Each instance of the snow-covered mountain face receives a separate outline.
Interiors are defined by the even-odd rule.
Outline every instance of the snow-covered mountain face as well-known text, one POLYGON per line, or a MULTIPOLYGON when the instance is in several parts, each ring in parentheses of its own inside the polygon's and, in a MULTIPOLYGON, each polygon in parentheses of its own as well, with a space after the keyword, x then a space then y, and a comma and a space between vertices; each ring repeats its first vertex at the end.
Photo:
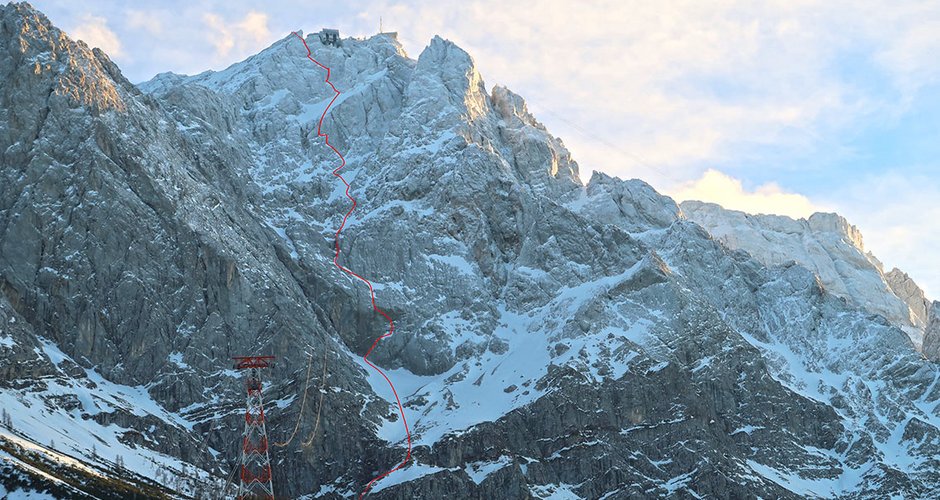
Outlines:
POLYGON ((895 268, 886 273, 878 259, 865 249, 861 233, 840 215, 828 213, 817 213, 806 219, 795 220, 786 216, 768 215, 752 215, 737 211, 725 209, 715 204, 687 200, 680 205, 684 216, 705 228, 717 239, 729 247, 746 251, 765 265, 780 265, 793 261, 814 272, 827 290, 870 312, 884 317, 892 324, 906 331, 917 348, 921 348, 929 321, 930 303, 918 285, 905 273, 895 268))
MULTIPOLYGON (((358 205, 341 237, 341 263, 374 281, 378 304, 395 319, 396 332, 370 356, 394 379, 414 435, 415 452, 410 466, 378 482, 371 496, 382 498, 578 498, 680 497, 929 496, 940 487, 940 375, 895 323, 860 306, 865 280, 845 280, 845 294, 835 292, 808 263, 772 262, 720 242, 647 184, 594 173, 586 185, 566 148, 529 113, 522 98, 499 86, 488 92, 468 53, 437 37, 414 61, 387 34, 324 46, 314 34, 305 39, 341 93, 322 126, 349 163, 343 171, 358 205)), ((333 235, 349 204, 332 172, 337 158, 316 135, 317 120, 332 96, 324 71, 306 59, 302 42, 292 35, 227 70, 188 77, 165 73, 135 89, 105 55, 70 40, 37 12, 20 3, 2 9, 0 116, 0 329, 0 396, 12 415, 16 438, 56 449, 109 474, 127 478, 126 468, 150 477, 185 468, 188 480, 168 486, 187 495, 222 488, 237 458, 243 396, 230 356, 260 353, 278 356, 265 393, 272 442, 297 434, 286 447, 272 447, 275 488, 284 497, 339 498, 355 496, 374 475, 393 466, 404 454, 404 432, 384 380, 365 369, 359 358, 387 325, 372 312, 367 289, 332 266, 333 235)), ((917 291, 892 278, 894 298, 912 303, 917 291)))

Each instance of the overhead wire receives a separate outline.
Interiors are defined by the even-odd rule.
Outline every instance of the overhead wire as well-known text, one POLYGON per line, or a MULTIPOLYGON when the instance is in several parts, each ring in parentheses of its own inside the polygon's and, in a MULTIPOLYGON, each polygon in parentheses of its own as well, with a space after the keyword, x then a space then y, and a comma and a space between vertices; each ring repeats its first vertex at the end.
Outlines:
POLYGON ((278 448, 283 448, 287 446, 291 443, 299 429, 306 403, 312 367, 313 357, 312 349, 309 356, 304 389, 300 409, 292 432, 287 440, 282 442, 275 442, 271 445, 278 448))
POLYGON ((320 418, 324 400, 326 394, 327 364, 327 351, 324 349, 323 368, 321 378, 321 382, 319 390, 320 394, 314 428, 309 436, 308 440, 302 442, 301 445, 306 448, 311 447, 316 437, 320 422, 320 418))
POLYGON ((535 113, 549 115, 565 123, 571 127, 583 137, 587 139, 601 144, 627 158, 633 162, 657 173, 661 176, 678 184, 683 184, 688 183, 688 179, 681 179, 670 172, 648 161, 644 158, 637 154, 627 150, 598 135, 588 130, 570 118, 555 112, 548 108, 538 104, 535 108, 535 113))

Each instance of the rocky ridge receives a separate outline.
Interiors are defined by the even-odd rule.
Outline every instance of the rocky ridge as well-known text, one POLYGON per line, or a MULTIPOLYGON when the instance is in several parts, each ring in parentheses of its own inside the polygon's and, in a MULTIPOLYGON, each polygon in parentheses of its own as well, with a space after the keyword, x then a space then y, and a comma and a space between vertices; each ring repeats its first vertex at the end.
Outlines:
POLYGON ((753 215, 723 208, 715 204, 688 200, 681 205, 684 216, 706 228, 714 237, 730 248, 744 250, 766 265, 779 265, 793 261, 813 271, 827 290, 874 314, 879 314, 893 324, 907 332, 918 350, 923 343, 929 319, 928 314, 930 303, 918 285, 905 273, 897 269, 885 272, 881 262, 865 249, 862 236, 856 227, 837 214, 816 213, 806 219, 796 220, 786 216, 768 215, 753 215))

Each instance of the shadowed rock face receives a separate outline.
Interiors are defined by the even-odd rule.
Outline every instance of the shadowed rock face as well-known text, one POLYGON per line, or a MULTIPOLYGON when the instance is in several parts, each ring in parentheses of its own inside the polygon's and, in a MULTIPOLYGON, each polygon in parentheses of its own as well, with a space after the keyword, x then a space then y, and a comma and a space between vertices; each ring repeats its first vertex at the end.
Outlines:
MULTIPOLYGON (((924 360, 898 326, 857 306, 850 289, 836 296, 812 271, 791 262, 767 262, 721 244, 647 184, 595 173, 585 186, 567 149, 528 112, 523 98, 500 86, 488 93, 470 55, 438 37, 413 61, 386 35, 324 47, 313 35, 306 40, 342 93, 322 126, 347 159, 345 175, 359 204, 343 234, 341 263, 375 282, 378 305, 395 318, 396 330, 369 358, 387 368, 401 395, 415 439, 414 465, 376 484, 375 498, 491 498, 705 496, 718 498, 828 496, 880 498, 896 493, 922 497, 938 487, 938 367, 924 360)), ((103 54, 72 41, 26 4, 3 7, 0 58, 0 141, 0 353, 5 369, 0 395, 24 416, 36 416, 38 440, 49 421, 117 436, 107 448, 160 461, 174 456, 203 471, 202 486, 219 490, 237 457, 242 395, 238 374, 229 369, 232 355, 263 353, 277 356, 266 395, 271 440, 285 438, 300 421, 295 442, 272 450, 276 491, 286 496, 347 497, 402 458, 404 434, 384 381, 368 374, 357 359, 387 327, 371 310, 367 289, 333 267, 333 234, 349 205, 333 175, 337 157, 316 137, 316 122, 333 93, 293 35, 223 71, 190 76, 162 74, 136 89, 103 54), (83 395, 77 402, 60 399, 57 388, 68 386, 83 395)), ((77 436, 56 445, 92 462, 96 461, 77 436)), ((817 225, 848 231, 847 222, 820 218, 817 225)))
POLYGON ((940 363, 940 302, 934 301, 930 307, 928 315, 928 321, 924 340, 923 353, 929 360, 940 363))
POLYGON ((896 268, 894 268, 884 276, 893 293, 903 300, 908 305, 910 312, 910 320, 912 324, 920 328, 925 329, 929 320, 929 310, 931 306, 930 302, 925 296, 924 292, 913 280, 910 276, 896 268))

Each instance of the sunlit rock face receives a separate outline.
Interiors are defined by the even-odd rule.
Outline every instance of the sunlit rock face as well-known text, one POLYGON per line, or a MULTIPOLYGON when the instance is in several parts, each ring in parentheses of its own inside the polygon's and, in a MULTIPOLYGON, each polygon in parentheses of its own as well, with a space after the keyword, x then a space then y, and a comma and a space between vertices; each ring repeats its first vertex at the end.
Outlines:
MULTIPOLYGON (((864 252, 858 232, 837 215, 736 225, 727 234, 642 182, 593 173, 585 185, 570 152, 529 113, 523 98, 500 86, 488 90, 468 53, 438 37, 414 60, 386 34, 324 46, 314 34, 305 39, 342 94, 321 125, 348 161, 344 173, 358 202, 341 239, 341 263, 374 282, 378 304, 394 318, 397 330, 369 358, 387 369, 404 404, 415 444, 412 464, 375 485, 375 498, 573 498, 688 497, 744 498, 928 496, 940 486, 937 365, 924 359, 905 332, 915 327, 917 291, 864 252), (789 256, 797 251, 814 258, 828 256, 831 267, 789 256), (811 244, 795 245, 787 235, 802 233, 811 244), (774 236, 757 245, 753 231, 774 236)), ((0 325, 0 397, 34 439, 46 445, 56 428, 55 446, 91 464, 122 454, 131 470, 154 477, 155 471, 186 468, 194 479, 178 491, 221 490, 238 457, 243 395, 239 374, 230 369, 232 355, 270 354, 278 357, 267 376, 268 430, 273 442, 297 434, 288 447, 271 449, 276 491, 288 498, 347 498, 404 457, 404 431, 385 381, 365 369, 359 358, 387 326, 371 309, 367 288, 333 267, 333 234, 350 204, 333 172, 338 160, 316 135, 317 123, 332 94, 321 69, 306 59, 302 42, 292 35, 227 70, 191 76, 163 74, 135 89, 104 56, 70 40, 30 7, 19 4, 2 8, 0 70, 6 83, 0 89, 0 325), (95 92, 55 91, 72 84, 95 92), (70 67, 86 76, 69 81, 70 67)), ((927 318, 924 354, 937 345, 927 318)), ((731 216, 707 208, 716 220, 731 216)))

